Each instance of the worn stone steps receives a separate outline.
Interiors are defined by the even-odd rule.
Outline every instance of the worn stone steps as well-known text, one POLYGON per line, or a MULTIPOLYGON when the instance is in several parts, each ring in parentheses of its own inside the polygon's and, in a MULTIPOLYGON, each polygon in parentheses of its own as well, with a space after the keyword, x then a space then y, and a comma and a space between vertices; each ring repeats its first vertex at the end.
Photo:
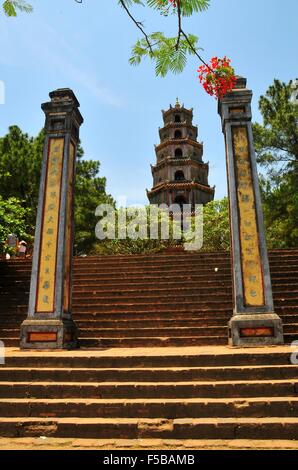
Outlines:
MULTIPOLYGON (((227 342, 227 325, 233 311, 230 258, 228 253, 193 253, 177 252, 147 255, 76 258, 74 264, 73 315, 79 329, 80 343, 82 348, 141 347, 174 346, 189 345, 212 345, 227 342)), ((26 318, 29 289, 29 277, 31 266, 31 260, 14 260, 0 263, 2 270, 0 293, 2 301, 0 305, 0 336, 5 342, 6 346, 18 347, 20 323, 26 318)), ((289 342, 298 339, 298 250, 272 251, 269 256, 272 275, 273 291, 276 313, 280 314, 284 322, 285 340, 289 342)))
MULTIPOLYGON (((98 328, 94 327, 84 328, 79 328, 79 334, 80 338, 98 337, 103 338, 123 338, 127 336, 132 338, 137 337, 153 337, 157 335, 160 337, 166 337, 189 336, 195 337, 198 336, 222 336, 226 337, 227 331, 227 327, 216 326, 190 327, 188 326, 172 328, 162 327, 158 328, 150 328, 146 327, 140 328, 134 328, 129 325, 127 328, 98 328)), ((3 329, 1 334, 3 338, 10 337, 19 337, 19 329, 15 328, 16 329, 3 329)))
MULTIPOLYGON (((109 338, 139 338, 156 337, 163 338, 190 337, 206 337, 217 336, 220 338, 226 338, 228 333, 227 328, 228 317, 220 325, 214 319, 213 323, 211 320, 202 322, 198 321, 194 321, 192 326, 188 320, 188 327, 184 326, 183 322, 177 325, 170 324, 158 324, 153 328, 149 328, 147 324, 138 324, 118 325, 114 328, 113 325, 103 325, 98 322, 94 325, 90 322, 83 325, 77 322, 79 337, 83 340, 92 337, 98 337, 102 339, 109 338)), ((19 328, 12 328, 5 324, 1 332, 1 336, 4 343, 8 338, 10 345, 17 346, 20 331, 19 328)), ((294 341, 298 330, 298 323, 284 323, 284 333, 286 338, 290 338, 295 335, 294 341)))
MULTIPOLYGON (((190 308, 186 311, 184 310, 174 309, 170 306, 167 308, 162 305, 159 309, 149 307, 145 307, 141 304, 141 308, 137 308, 133 311, 124 307, 119 311, 107 310, 99 312, 95 308, 78 307, 74 306, 73 309, 74 319, 82 320, 97 317, 100 319, 116 320, 120 318, 136 319, 147 318, 149 315, 151 319, 166 318, 185 318, 195 318, 195 316, 207 318, 214 318, 215 315, 218 318, 230 318, 232 313, 231 307, 228 308, 219 306, 211 308, 202 307, 190 308)), ((7 307, 0 315, 1 323, 2 325, 2 318, 10 319, 14 317, 18 323, 24 318, 27 312, 27 305, 17 306, 13 309, 11 307, 7 307)), ((286 305, 283 303, 280 305, 275 305, 275 312, 279 314, 282 318, 285 314, 288 318, 297 315, 298 306, 292 305, 286 305)))
POLYGON ((296 439, 298 434, 298 418, 220 418, 206 418, 162 419, 119 418, 115 419, 107 418, 36 418, 31 418, 18 419, 20 418, 0 418, 0 435, 4 437, 38 437, 42 435, 48 437, 67 437, 71 438, 81 436, 85 438, 104 439, 110 438, 135 439, 139 438, 186 439, 215 439, 243 439, 296 439))
POLYGON ((0 366, 0 436, 13 438, 20 437, 47 437, 105 439, 231 439, 298 439, 298 366, 291 363, 292 348, 286 347, 275 347, 244 349, 234 349, 223 346, 188 347, 184 345, 176 348, 146 348, 143 343, 140 348, 120 349, 42 352, 32 351, 7 350, 5 365, 0 366))
POLYGON ((51 368, 68 368, 72 369, 81 368, 87 369, 96 367, 121 369, 124 368, 189 367, 200 367, 253 366, 277 366, 281 367, 291 365, 290 357, 292 350, 288 347, 253 348, 251 349, 237 349, 225 347, 198 348, 171 348, 167 350, 160 349, 146 350, 140 348, 132 350, 130 349, 115 349, 104 351, 60 351, 56 353, 13 351, 6 356, 5 361, 5 367, 21 367, 28 368, 32 367, 51 368))
MULTIPOLYGON (((87 274, 98 274, 103 275, 111 273, 124 274, 128 272, 138 274, 150 274, 153 270, 156 276, 157 273, 161 274, 165 272, 177 272, 181 274, 185 271, 189 273, 214 273, 216 268, 218 268, 218 272, 226 273, 231 271, 230 263, 225 262, 221 264, 212 262, 208 259, 208 265, 204 259, 201 263, 192 258, 190 264, 190 259, 189 259, 183 263, 177 261, 170 263, 163 263, 156 255, 156 263, 148 264, 141 263, 130 265, 131 264, 120 263, 116 265, 112 265, 111 263, 101 264, 99 259, 97 263, 91 264, 89 263, 84 266, 79 265, 79 266, 74 265, 74 275, 87 274)), ((298 259, 293 260, 285 260, 283 263, 278 260, 274 261, 270 261, 270 268, 272 272, 286 272, 290 270, 297 273, 298 267, 298 259)), ((17 275, 24 278, 30 276, 31 270, 31 266, 23 266, 20 264, 5 267, 2 271, 11 276, 17 275)))
POLYGON ((20 399, 16 398, 8 399, 0 399, 0 414, 2 418, 25 417, 36 417, 49 418, 59 416, 59 418, 84 416, 84 418, 163 418, 171 419, 198 418, 236 418, 255 417, 253 418, 279 417, 298 418, 298 398, 283 396, 278 397, 230 399, 194 398, 188 398, 180 397, 177 389, 177 398, 149 398, 145 395, 139 399, 80 399, 74 398, 60 399, 46 399, 30 398, 20 399))
MULTIPOLYGON (((8 384, 13 387, 12 394, 20 388, 24 396, 30 396, 24 392, 23 383, 19 388, 19 382, 29 382, 27 386, 31 386, 33 382, 42 382, 43 390, 45 385, 59 386, 61 382, 65 384, 76 382, 81 386, 96 382, 102 385, 117 380, 117 384, 124 382, 133 382, 136 386, 137 382, 175 382, 196 381, 202 384, 210 396, 214 396, 216 390, 223 390, 225 383, 239 382, 247 384, 247 389, 256 396, 256 388, 249 388, 251 381, 262 381, 270 388, 270 397, 273 393, 272 382, 275 381, 275 390, 278 390, 277 380, 284 384, 285 379, 297 379, 298 375, 297 366, 285 364, 280 367, 272 365, 229 366, 189 367, 153 367, 107 368, 93 368, 89 367, 83 368, 76 367, 72 368, 62 368, 23 367, 10 367, 0 368, 0 389, 4 390, 8 384), (203 382, 213 381, 211 383, 203 385, 203 382), (214 380, 219 381, 214 384, 214 380), (269 383, 263 381, 271 381, 269 383)), ((240 396, 236 385, 228 391, 235 396, 240 396)), ((291 394, 295 393, 291 384, 291 394)), ((295 391, 297 395, 297 384, 295 391)))
MULTIPOLYGON (((160 253, 144 255, 117 255, 95 256, 82 257, 74 258, 74 267, 76 268, 97 265, 109 265, 113 266, 126 265, 141 265, 164 263, 172 264, 177 261, 181 264, 189 261, 190 255, 194 261, 197 262, 204 261, 207 257, 211 265, 217 262, 226 263, 230 263, 230 257, 228 252, 212 252, 180 253, 160 253)), ((297 261, 298 259, 298 250, 282 250, 278 251, 269 251, 269 261, 273 264, 275 263, 297 261)), ((21 269, 26 269, 31 268, 31 259, 27 259, 22 261, 21 269)), ((19 268, 19 260, 17 259, 10 260, 10 265, 14 265, 19 268)), ((4 267, 7 265, 2 260, 0 263, 0 267, 4 267)))
POLYGON ((183 398, 183 400, 204 398, 209 399, 227 398, 231 399, 264 397, 268 400, 277 401, 276 397, 289 397, 294 404, 293 412, 298 409, 298 379, 285 381, 279 380, 237 381, 228 381, 207 382, 201 381, 197 382, 193 380, 189 382, 178 380, 174 382, 159 382, 159 380, 142 382, 111 382, 99 383, 92 381, 92 383, 78 382, 62 382, 53 384, 49 382, 36 383, 24 382, 0 382, 0 416, 9 416, 11 411, 6 414, 5 405, 12 398, 14 404, 32 402, 37 399, 41 400, 56 397, 60 399, 87 399, 87 405, 93 399, 126 399, 130 403, 134 399, 176 399, 183 398))
MULTIPOLYGON (((137 348, 144 347, 148 348, 153 347, 176 347, 191 346, 214 345, 224 345, 228 342, 226 336, 221 337, 217 336, 183 336, 177 333, 177 336, 166 337, 160 336, 157 332, 153 337, 141 337, 127 336, 120 338, 114 335, 107 338, 103 337, 80 337, 80 347, 87 348, 126 348, 130 347, 137 348)), ((11 342, 14 346, 16 345, 11 338, 11 342)))
MULTIPOLYGON (((156 325, 160 322, 166 325, 170 322, 174 324, 182 323, 186 320, 190 322, 209 322, 211 321, 218 322, 220 326, 227 318, 230 318, 231 313, 230 309, 218 309, 214 310, 208 309, 181 311, 183 318, 177 312, 166 309, 160 312, 146 311, 135 312, 137 313, 123 311, 116 313, 101 313, 98 315, 95 313, 85 313, 78 310, 74 314, 75 321, 83 326, 87 322, 92 322, 92 324, 108 325, 109 323, 116 328, 122 324, 128 324, 132 322, 139 322, 144 325, 148 322, 151 326, 153 320, 156 325), (150 320, 148 317, 148 312, 150 312, 150 320)), ((293 306, 278 306, 274 309, 282 316, 284 323, 298 323, 297 307, 293 306)), ((5 312, 1 313, 1 325, 6 325, 10 324, 15 327, 16 321, 21 321, 26 318, 27 306, 23 312, 15 315, 5 312)))
MULTIPOLYGON (((113 290, 106 290, 99 287, 91 289, 83 289, 80 291, 74 289, 73 300, 77 305, 86 299, 82 295, 82 293, 86 295, 87 299, 92 298, 92 300, 111 299, 119 298, 124 299, 134 297, 142 298, 144 297, 161 298, 170 296, 179 298, 184 297, 203 299, 210 297, 211 292, 216 297, 225 297, 230 294, 231 290, 230 287, 223 288, 222 286, 218 285, 219 286, 205 287, 201 287, 196 288, 195 286, 186 288, 181 287, 177 289, 151 287, 147 286, 147 289, 140 288, 138 289, 128 289, 118 288, 114 286, 113 290)), ((273 291, 276 300, 295 298, 298 302, 298 284, 286 289, 288 290, 274 287, 273 291)), ((2 293, 1 296, 2 301, 20 302, 24 298, 24 293, 11 295, 11 293, 2 293)), ((30 294, 27 291, 27 296, 30 294)))
MULTIPOLYGON (((147 297, 142 297, 125 299, 121 298, 102 299, 98 300, 88 298, 79 304, 73 303, 73 313, 99 313, 97 314, 106 313, 137 312, 135 313, 145 312, 180 311, 185 309, 189 312, 220 311, 232 311, 232 299, 217 297, 216 296, 208 302, 208 300, 193 299, 187 296, 179 298, 170 298, 171 302, 167 297, 157 298, 155 301, 152 297, 147 301, 147 297)), ((297 314, 298 299, 283 297, 275 300, 275 310, 279 309, 288 310, 292 307, 297 314)), ((14 306, 10 305, 1 305, 0 312, 1 317, 3 312, 7 314, 22 313, 27 312, 27 303, 21 303, 14 306)))
MULTIPOLYGON (((112 336, 108 338, 102 337, 81 337, 79 340, 79 347, 85 349, 91 349, 98 350, 116 348, 138 348, 142 347, 147 348, 151 348, 155 347, 159 348, 191 346, 206 346, 227 345, 227 336, 183 336, 177 333, 177 336, 167 337, 159 336, 157 335, 153 337, 136 337, 128 335, 122 337, 112 336)), ((3 339, 6 347, 19 348, 19 338, 15 337, 7 337, 3 339)), ((289 345, 296 341, 297 343, 297 333, 284 333, 284 342, 289 345)))
MULTIPOLYGON (((228 342, 226 337, 206 336, 186 337, 188 336, 166 337, 158 336, 157 336, 144 338, 145 337, 138 337, 128 336, 121 338, 112 336, 108 338, 91 337, 81 338, 79 340, 79 347, 84 348, 96 349, 115 348, 138 348, 143 347, 147 348, 156 347, 171 347, 213 345, 224 345, 228 342)), ((15 348, 19 347, 19 338, 13 337, 5 337, 5 347, 10 347, 15 348)), ((289 342, 292 342, 293 340, 291 335, 289 342)))

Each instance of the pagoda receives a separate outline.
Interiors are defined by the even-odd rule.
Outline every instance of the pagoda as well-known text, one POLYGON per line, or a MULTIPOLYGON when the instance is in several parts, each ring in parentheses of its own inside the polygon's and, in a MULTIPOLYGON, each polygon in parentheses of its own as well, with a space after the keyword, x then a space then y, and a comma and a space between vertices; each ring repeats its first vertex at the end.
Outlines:
POLYGON ((159 129, 160 143, 155 146, 156 158, 156 164, 151 166, 153 181, 153 188, 146 193, 151 204, 165 204, 169 205, 174 204, 189 204, 193 207, 197 204, 206 204, 214 199, 215 189, 210 187, 208 183, 209 164, 203 162, 202 158, 203 154, 203 144, 197 140, 198 136, 198 127, 193 125, 193 109, 187 109, 177 100, 175 106, 170 105, 170 108, 166 111, 162 111, 163 116, 164 126, 159 129))

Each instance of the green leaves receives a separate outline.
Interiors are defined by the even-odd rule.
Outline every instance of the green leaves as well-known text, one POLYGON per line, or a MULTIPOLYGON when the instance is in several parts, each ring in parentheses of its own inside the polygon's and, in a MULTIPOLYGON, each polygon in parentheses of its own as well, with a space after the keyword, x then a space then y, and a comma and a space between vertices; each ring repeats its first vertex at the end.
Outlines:
POLYGON ((294 164, 297 172, 298 158, 298 106, 291 101, 292 83, 285 84, 278 80, 274 80, 273 84, 269 87, 265 95, 260 97, 259 106, 263 119, 263 125, 257 124, 253 126, 255 146, 258 162, 264 166, 271 167, 274 171, 274 162, 276 167, 281 161, 287 163, 286 168, 294 164))
POLYGON ((181 0, 181 10, 182 16, 190 16, 195 13, 200 12, 201 12, 208 9, 210 5, 210 0, 181 0))
POLYGON ((263 125, 257 123, 253 124, 254 141, 258 163, 266 169, 266 177, 260 177, 264 213, 267 230, 267 243, 269 248, 285 248, 296 247, 298 243, 298 228, 297 224, 298 216, 298 106, 291 101, 292 83, 283 83, 276 79, 259 101, 259 106, 263 119, 263 125))
POLYGON ((16 17, 17 15, 17 10, 28 13, 32 12, 33 9, 31 5, 27 3, 23 0, 5 0, 3 3, 3 9, 5 13, 8 17, 16 17))
MULTIPOLYGON (((194 13, 206 10, 210 5, 210 0, 180 0, 181 10, 182 17, 183 16, 190 16, 194 13)), ((164 4, 163 0, 147 0, 147 5, 151 8, 158 10, 161 6, 165 5, 164 4)), ((141 3, 139 2, 134 2, 137 3, 141 3)))
POLYGON ((204 62, 198 53, 199 48, 197 47, 198 38, 191 34, 186 34, 183 29, 182 20, 182 16, 190 16, 194 13, 206 10, 210 4, 210 0, 177 0, 175 8, 168 0, 147 0, 146 5, 150 8, 157 10, 166 18, 170 11, 176 16, 177 26, 177 35, 173 37, 168 37, 162 32, 155 32, 149 35, 144 28, 143 23, 135 19, 129 7, 137 4, 145 6, 140 0, 119 0, 119 3, 133 22, 143 35, 142 39, 139 39, 132 48, 132 54, 129 61, 131 65, 139 65, 144 57, 149 57, 155 64, 156 76, 164 76, 169 72, 176 74, 182 72, 186 66, 188 54, 197 56, 200 61, 204 62))
POLYGON ((227 198, 223 198, 222 200, 215 200, 210 202, 204 206, 204 223, 203 246, 203 251, 225 251, 230 249, 230 234, 229 211, 229 203, 227 198))
POLYGON ((0 198, 0 253, 8 252, 9 250, 6 245, 6 241, 7 237, 11 232, 17 235, 19 239, 23 239, 27 241, 27 242, 31 242, 33 238, 31 233, 31 229, 27 221, 30 217, 31 213, 31 209, 25 207, 24 203, 15 197, 11 197, 5 200, 1 195, 0 198))
POLYGON ((194 49, 197 49, 197 44, 198 38, 192 34, 188 36, 188 41, 181 37, 178 44, 178 37, 167 37, 161 32, 156 32, 147 37, 152 45, 152 49, 149 48, 147 40, 145 38, 138 41, 132 49, 132 55, 129 62, 133 65, 138 65, 144 57, 148 57, 155 62, 155 70, 157 76, 165 76, 169 71, 175 74, 182 72, 186 64, 188 54, 194 54, 194 49))
MULTIPOLYGON (((11 126, 8 133, 0 139, 0 195, 6 202, 14 198, 21 202, 17 204, 22 206, 24 212, 19 211, 27 231, 33 236, 35 226, 43 151, 45 134, 42 130, 37 137, 31 138, 17 126, 11 126)), ((76 253, 87 252, 95 242, 94 228, 96 224, 95 209, 100 203, 114 203, 113 198, 105 193, 106 180, 98 175, 101 164, 97 161, 83 159, 83 149, 79 145, 76 178, 75 207, 75 222, 76 226, 75 239, 75 247, 76 253)), ((13 226, 6 219, 5 223, 10 231, 14 231, 18 234, 23 232, 17 231, 17 225, 13 230, 13 226)), ((20 220, 19 216, 11 215, 11 219, 20 220)), ((7 214, 16 213, 8 210, 7 214)), ((29 235, 20 237, 28 239, 29 235)), ((1 221, 1 210, 0 212, 0 223, 1 221)))

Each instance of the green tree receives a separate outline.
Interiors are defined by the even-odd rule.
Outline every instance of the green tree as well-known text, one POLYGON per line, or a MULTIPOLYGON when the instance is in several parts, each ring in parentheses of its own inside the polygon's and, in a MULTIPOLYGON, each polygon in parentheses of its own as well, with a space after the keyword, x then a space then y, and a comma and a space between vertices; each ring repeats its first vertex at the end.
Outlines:
POLYGON ((260 178, 264 215, 266 227, 266 234, 267 244, 269 249, 294 248, 298 246, 298 172, 288 172, 273 178, 260 178))
POLYGON ((18 126, 10 126, 8 132, 4 137, 0 138, 0 194, 6 199, 10 197, 15 197, 22 201, 25 207, 33 209, 28 215, 30 218, 27 223, 35 224, 36 211, 38 200, 38 193, 40 178, 44 137, 43 130, 35 139, 28 136, 28 134, 22 132, 18 126))
POLYGON ((258 164, 265 169, 266 175, 260 178, 266 228, 267 226, 267 240, 269 248, 289 248, 298 246, 298 106, 295 101, 291 99, 294 91, 292 81, 286 84, 274 79, 273 84, 269 87, 265 95, 260 97, 259 106, 263 119, 263 124, 254 123, 253 128, 256 152, 258 164))
POLYGON ((273 175, 277 172, 297 171, 298 159, 298 106, 291 98, 293 91, 293 85, 291 81, 287 84, 283 83, 278 80, 274 80, 273 84, 269 87, 264 96, 261 96, 259 102, 259 108, 263 118, 263 124, 255 123, 253 127, 255 147, 258 163, 267 169, 273 175))
POLYGON ((76 180, 75 193, 75 254, 87 253, 94 248, 96 242, 95 233, 95 228, 97 221, 95 214, 96 207, 101 204, 110 204, 114 206, 115 203, 111 195, 106 194, 106 178, 98 176, 100 168, 100 162, 92 160, 83 160, 84 152, 81 146, 78 147, 78 154, 76 180))
POLYGON ((230 234, 229 211, 229 206, 228 197, 218 200, 212 201, 204 206, 204 228, 203 247, 203 251, 225 251, 230 249, 230 234))
POLYGON ((18 198, 12 197, 5 199, 0 195, 0 253, 9 252, 9 250, 6 244, 7 237, 11 232, 18 236, 19 239, 24 239, 28 242, 32 241, 32 237, 30 227, 27 222, 28 218, 28 214, 32 210, 29 208, 25 208, 23 204, 18 198))
MULTIPOLYGON (((30 235, 34 234, 42 162, 44 139, 44 131, 41 131, 37 137, 33 138, 22 132, 18 126, 11 126, 7 134, 0 139, 0 194, 5 200, 13 197, 18 199, 26 210, 25 219, 30 235)), ((113 203, 113 198, 105 193, 106 179, 98 176, 100 165, 99 161, 85 160, 83 149, 79 145, 78 154, 75 199, 75 252, 88 252, 95 240, 94 229, 96 224, 95 211, 97 205, 104 202, 113 203)))

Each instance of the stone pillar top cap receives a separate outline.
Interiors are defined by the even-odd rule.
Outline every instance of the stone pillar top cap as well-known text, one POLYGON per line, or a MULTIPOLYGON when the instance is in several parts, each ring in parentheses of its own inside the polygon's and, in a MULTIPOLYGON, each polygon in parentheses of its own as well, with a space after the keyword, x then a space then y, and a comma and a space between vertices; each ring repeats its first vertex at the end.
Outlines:
POLYGON ((52 102, 63 102, 67 101, 72 102, 75 106, 80 107, 80 104, 75 95, 73 91, 69 88, 60 88, 49 93, 52 102))
POLYGON ((239 76, 237 74, 236 79, 237 77, 237 81, 234 87, 234 89, 245 89, 246 87, 247 79, 245 77, 239 76))

